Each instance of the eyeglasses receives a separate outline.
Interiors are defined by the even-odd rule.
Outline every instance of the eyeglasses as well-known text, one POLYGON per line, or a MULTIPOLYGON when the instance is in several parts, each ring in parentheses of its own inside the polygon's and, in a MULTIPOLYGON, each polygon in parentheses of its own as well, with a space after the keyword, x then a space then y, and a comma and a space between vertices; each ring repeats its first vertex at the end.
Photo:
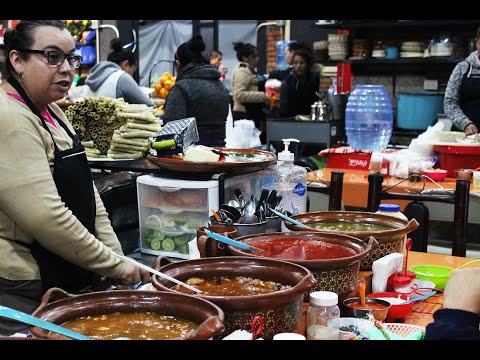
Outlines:
POLYGON ((71 69, 77 69, 80 67, 83 57, 79 55, 75 54, 66 54, 60 51, 56 50, 50 51, 42 50, 22 49, 18 49, 18 51, 29 53, 34 53, 41 54, 47 57, 48 64, 52 65, 61 66, 64 62, 66 58, 71 69))

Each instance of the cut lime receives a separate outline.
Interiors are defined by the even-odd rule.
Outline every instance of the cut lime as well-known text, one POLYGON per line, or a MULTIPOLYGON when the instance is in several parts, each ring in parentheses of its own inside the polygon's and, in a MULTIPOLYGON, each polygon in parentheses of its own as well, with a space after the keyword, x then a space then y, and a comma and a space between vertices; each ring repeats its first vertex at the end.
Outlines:
POLYGON ((180 245, 185 244, 191 239, 187 239, 184 234, 183 236, 182 234, 182 236, 175 237, 174 240, 175 244, 180 245))
POLYGON ((187 244, 183 244, 178 246, 179 253, 183 254, 187 254, 189 253, 189 249, 187 244))
POLYGON ((159 250, 161 246, 161 244, 160 240, 159 240, 155 238, 151 240, 150 245, 151 249, 154 250, 159 250))
POLYGON ((175 248, 175 243, 173 239, 169 238, 165 238, 162 242, 162 246, 163 250, 168 251, 173 251, 175 248))
POLYGON ((145 220, 145 224, 148 226, 153 227, 160 227, 162 223, 159 217, 155 215, 151 215, 145 220))
POLYGON ((155 230, 154 233, 153 238, 157 239, 161 241, 162 240, 164 240, 165 236, 165 235, 162 231, 158 230, 155 230))

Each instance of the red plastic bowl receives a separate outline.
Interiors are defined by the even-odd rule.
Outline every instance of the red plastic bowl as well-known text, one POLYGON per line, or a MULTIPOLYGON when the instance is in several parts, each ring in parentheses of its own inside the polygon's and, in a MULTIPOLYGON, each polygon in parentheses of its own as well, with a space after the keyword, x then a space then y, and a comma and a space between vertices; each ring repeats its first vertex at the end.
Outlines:
POLYGON ((447 170, 438 169, 434 170, 426 170, 421 173, 431 178, 433 180, 438 182, 443 181, 446 176, 448 171, 447 170))
MULTIPOLYGON (((387 314, 385 322, 391 322, 397 319, 403 319, 411 313, 413 309, 413 303, 406 304, 392 304, 387 314)), ((404 300, 409 300, 413 298, 407 294, 402 294, 394 292, 377 292, 367 295, 368 298, 380 298, 388 301, 387 298, 397 298, 399 297, 404 300)))

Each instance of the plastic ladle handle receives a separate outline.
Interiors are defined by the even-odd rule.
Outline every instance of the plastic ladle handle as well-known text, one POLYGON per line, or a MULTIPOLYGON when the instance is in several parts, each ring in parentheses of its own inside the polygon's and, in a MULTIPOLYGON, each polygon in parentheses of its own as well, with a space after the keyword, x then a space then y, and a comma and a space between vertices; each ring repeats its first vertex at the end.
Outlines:
POLYGON ((77 340, 93 340, 92 338, 57 325, 50 322, 45 321, 36 317, 8 307, 0 306, 0 317, 8 318, 19 321, 23 323, 31 325, 54 332, 77 340))
POLYGON ((436 294, 436 291, 432 291, 422 296, 417 297, 413 299, 408 300, 401 303, 401 305, 406 304, 408 304, 417 301, 424 300, 436 294))
POLYGON ((296 225, 307 228, 311 228, 311 227, 300 222, 291 218, 276 210, 269 207, 269 210, 272 211, 272 212, 285 220, 286 220, 296 225))
POLYGON ((464 264, 459 266, 456 268, 455 267, 455 271, 457 269, 460 269, 469 265, 473 263, 478 262, 480 261, 480 259, 477 259, 470 261, 464 264))

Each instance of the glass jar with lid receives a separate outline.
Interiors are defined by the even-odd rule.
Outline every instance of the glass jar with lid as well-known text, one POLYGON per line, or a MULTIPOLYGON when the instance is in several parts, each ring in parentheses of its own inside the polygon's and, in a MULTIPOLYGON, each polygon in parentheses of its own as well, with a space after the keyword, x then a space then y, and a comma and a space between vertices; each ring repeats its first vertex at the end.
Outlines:
POLYGON ((318 291, 310 293, 310 305, 307 311, 307 340, 339 340, 339 328, 329 325, 329 320, 340 318, 340 311, 338 305, 338 296, 336 293, 327 291, 318 291))

